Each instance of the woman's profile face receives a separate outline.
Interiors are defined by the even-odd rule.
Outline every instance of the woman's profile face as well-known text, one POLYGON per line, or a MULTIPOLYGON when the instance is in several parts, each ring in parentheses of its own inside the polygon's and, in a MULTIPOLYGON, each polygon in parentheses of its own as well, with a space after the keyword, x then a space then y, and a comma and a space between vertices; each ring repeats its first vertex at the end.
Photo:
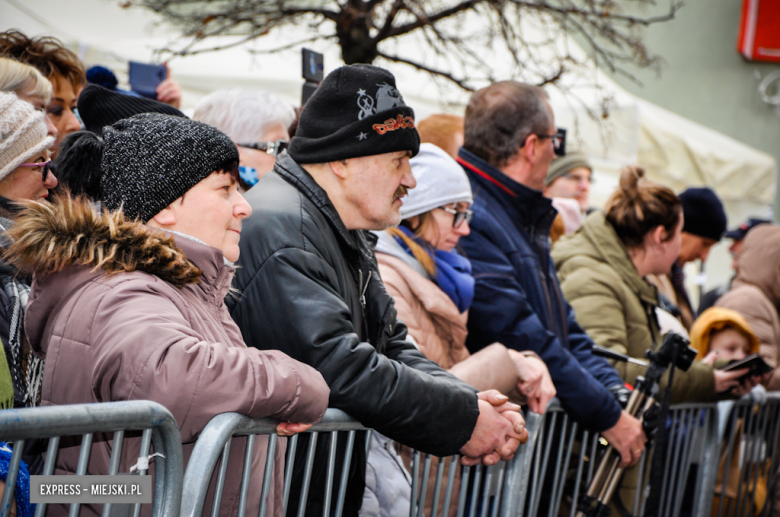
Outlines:
POLYGON ((673 264, 678 258, 680 254, 682 238, 681 237, 684 220, 681 213, 680 219, 671 237, 657 244, 655 252, 654 268, 652 274, 660 275, 669 273, 673 264))
POLYGON ((427 227, 421 236, 425 241, 438 250, 449 252, 453 250, 461 237, 469 235, 470 231, 469 224, 466 220, 462 222, 456 228, 452 226, 456 215, 444 209, 460 211, 464 211, 469 208, 469 204, 465 202, 453 203, 435 209, 430 212, 433 218, 435 224, 427 227))

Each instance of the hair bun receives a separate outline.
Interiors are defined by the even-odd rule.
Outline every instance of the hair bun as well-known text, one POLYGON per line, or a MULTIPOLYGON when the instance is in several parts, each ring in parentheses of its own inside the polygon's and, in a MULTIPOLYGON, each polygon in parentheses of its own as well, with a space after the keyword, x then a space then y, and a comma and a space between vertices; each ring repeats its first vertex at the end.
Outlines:
POLYGON ((644 177, 645 170, 641 167, 636 165, 628 165, 622 169, 619 182, 620 189, 630 198, 632 198, 637 195, 639 186, 639 180, 644 177))

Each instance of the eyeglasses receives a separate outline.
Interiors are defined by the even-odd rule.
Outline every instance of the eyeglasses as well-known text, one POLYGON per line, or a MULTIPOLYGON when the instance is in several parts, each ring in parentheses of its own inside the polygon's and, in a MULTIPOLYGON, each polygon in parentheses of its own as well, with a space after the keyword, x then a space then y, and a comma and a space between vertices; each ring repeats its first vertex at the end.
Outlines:
POLYGON ((441 209, 455 216, 453 222, 453 228, 458 228, 465 222, 470 224, 472 220, 474 215, 473 211, 468 209, 461 211, 452 208, 446 207, 438 207, 441 209))
POLYGON ((276 157, 289 146, 289 142, 284 140, 276 140, 278 141, 267 142, 245 143, 236 144, 239 146, 253 149, 265 152, 270 155, 276 157))
MULTIPOLYGON (((566 146, 566 130, 562 128, 558 128, 556 134, 550 134, 530 133, 536 135, 540 139, 544 139, 548 138, 552 139, 553 146, 554 152, 557 156, 565 156, 566 152, 565 148, 566 146)), ((525 140, 523 140, 523 144, 520 146, 521 148, 525 145, 525 140)))
POLYGON ((575 175, 568 172, 561 176, 569 180, 574 181, 578 183, 584 181, 585 181, 589 184, 593 184, 593 179, 591 175, 575 175))
POLYGON ((45 182, 49 173, 51 160, 48 160, 44 162, 34 163, 25 163, 18 165, 21 167, 27 167, 40 168, 42 173, 42 181, 45 182))

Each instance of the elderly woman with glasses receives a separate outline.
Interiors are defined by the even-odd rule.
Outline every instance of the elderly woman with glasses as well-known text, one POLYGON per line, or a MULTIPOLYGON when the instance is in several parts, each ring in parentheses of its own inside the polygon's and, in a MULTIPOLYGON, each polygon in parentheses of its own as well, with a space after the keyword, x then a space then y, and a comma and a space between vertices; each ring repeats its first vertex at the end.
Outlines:
MULTIPOLYGON (((410 162, 417 184, 402 201, 400 226, 377 233, 376 257, 383 283, 394 300, 399 319, 407 325, 409 339, 431 360, 481 391, 495 388, 516 402, 528 403, 532 411, 542 413, 556 392, 546 365, 532 352, 518 352, 496 343, 471 356, 466 346, 468 311, 474 296, 474 284, 470 262, 456 251, 459 239, 470 233, 472 191, 466 174, 456 161, 442 149, 430 143, 422 143, 418 154, 410 162)), ((366 477, 366 489, 361 517, 376 517, 379 513, 371 508, 393 508, 387 515, 400 515, 408 512, 409 499, 408 472, 398 471, 397 463, 388 458, 393 449, 387 446, 388 439, 374 432, 366 477)), ((433 487, 428 492, 426 508, 432 507, 433 487)))
MULTIPOLYGON (((34 108, 32 104, 19 99, 14 93, 0 92, 0 232, 4 232, 10 228, 21 207, 18 202, 29 200, 41 200, 47 198, 50 190, 56 187, 57 180, 49 169, 49 148, 54 144, 54 137, 49 135, 44 113, 34 108)), ((31 351, 24 334, 24 315, 30 289, 31 279, 21 274, 6 262, 0 262, 0 335, 5 351, 13 383, 14 407, 32 407, 39 403, 43 366, 43 361, 31 351)), ((0 248, 6 248, 8 244, 7 237, 0 237, 0 248)))
POLYGON ((401 209, 402 221, 399 227, 380 232, 376 252, 380 273, 388 291, 394 298, 399 318, 409 327, 409 334, 423 353, 429 358, 480 390, 497 389, 505 394, 520 393, 534 411, 542 413, 555 391, 546 366, 536 355, 508 349, 497 343, 471 357, 466 345, 468 310, 473 299, 474 285, 470 261, 456 252, 459 239, 469 234, 469 224, 473 215, 469 208, 473 200, 469 181, 462 169, 446 152, 432 144, 422 144, 418 155, 409 160, 418 186, 410 191, 401 209))

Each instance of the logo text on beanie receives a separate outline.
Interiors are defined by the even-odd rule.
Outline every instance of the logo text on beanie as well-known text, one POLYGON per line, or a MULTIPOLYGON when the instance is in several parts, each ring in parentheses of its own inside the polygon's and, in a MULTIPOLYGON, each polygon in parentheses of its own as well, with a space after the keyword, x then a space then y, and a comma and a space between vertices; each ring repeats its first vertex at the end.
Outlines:
POLYGON ((405 117, 400 114, 394 119, 388 119, 382 124, 374 124, 372 127, 381 135, 382 135, 389 131, 394 131, 398 129, 411 128, 415 128, 413 117, 405 117))

